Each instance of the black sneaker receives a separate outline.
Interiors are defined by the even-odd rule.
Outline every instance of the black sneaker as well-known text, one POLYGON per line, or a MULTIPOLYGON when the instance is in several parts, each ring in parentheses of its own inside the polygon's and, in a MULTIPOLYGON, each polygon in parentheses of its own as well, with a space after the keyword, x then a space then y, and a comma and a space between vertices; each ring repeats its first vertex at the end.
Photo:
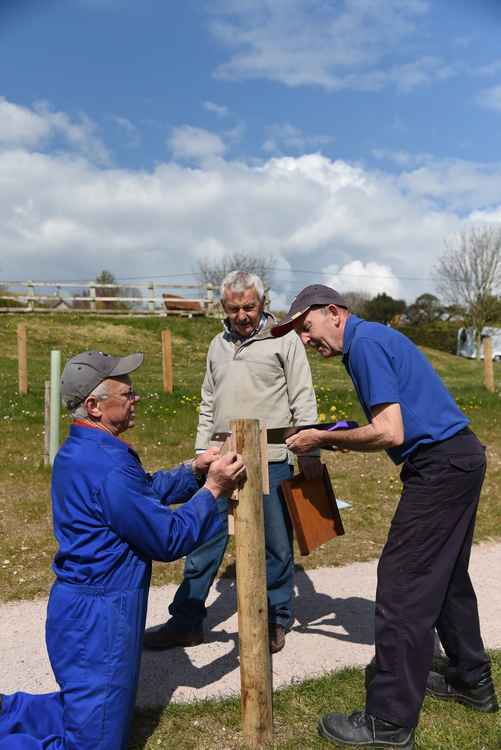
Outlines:
POLYGON ((362 711, 356 711, 349 716, 335 713, 327 714, 321 718, 318 727, 321 736, 338 745, 377 748, 388 750, 388 748, 396 748, 404 750, 414 750, 414 730, 399 726, 379 719, 362 711))
POLYGON ((204 642, 204 635, 202 625, 190 628, 181 627, 170 620, 161 625, 147 629, 144 634, 143 647, 148 650, 165 650, 177 647, 190 647, 198 645, 204 642))
POLYGON ((493 713, 498 711, 499 707, 494 685, 492 679, 490 670, 487 670, 476 685, 470 687, 464 686, 460 686, 456 687, 447 682, 445 676, 436 672, 430 672, 427 680, 426 693, 435 698, 443 700, 451 700, 469 707, 480 712, 493 713))

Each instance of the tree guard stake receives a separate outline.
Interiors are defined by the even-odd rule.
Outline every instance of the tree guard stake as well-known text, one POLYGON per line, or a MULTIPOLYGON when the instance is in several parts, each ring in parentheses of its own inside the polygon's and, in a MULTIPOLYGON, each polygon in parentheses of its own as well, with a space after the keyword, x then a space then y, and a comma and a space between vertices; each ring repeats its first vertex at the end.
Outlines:
POLYGON ((242 726, 245 740, 250 748, 261 748, 272 740, 272 694, 271 659, 269 648, 263 505, 262 499, 263 489, 261 462, 261 439, 259 422, 255 420, 234 420, 230 427, 236 451, 241 454, 247 469, 247 481, 238 494, 238 502, 234 510, 235 524, 236 570, 240 654, 242 726))

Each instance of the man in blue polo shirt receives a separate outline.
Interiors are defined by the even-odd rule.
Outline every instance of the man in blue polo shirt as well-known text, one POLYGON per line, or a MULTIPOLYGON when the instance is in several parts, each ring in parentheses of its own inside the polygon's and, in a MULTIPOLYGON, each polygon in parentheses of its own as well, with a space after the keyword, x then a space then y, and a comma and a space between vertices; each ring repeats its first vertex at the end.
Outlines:
POLYGON ((134 707, 146 614, 152 560, 169 561, 184 556, 222 531, 223 527, 216 501, 221 495, 229 496, 244 477, 244 465, 234 452, 220 458, 214 448, 171 471, 158 471, 151 476, 144 470, 136 451, 119 436, 133 426, 138 399, 129 376, 144 361, 141 352, 118 358, 92 350, 73 357, 64 368, 61 384, 62 396, 74 419, 69 436, 55 458, 52 480, 52 503, 54 530, 58 546, 53 565, 56 578, 49 597, 46 627, 47 650, 60 691, 39 696, 20 692, 0 697, 0 750, 125 750, 128 744, 128 730, 134 707), (187 500, 182 507, 174 511, 165 506, 187 500))
POLYGON ((371 747, 386 745, 413 750, 414 733, 425 691, 439 698, 453 700, 484 712, 497 711, 498 706, 487 655, 481 639, 477 603, 468 570, 477 507, 486 466, 484 448, 468 426, 468 421, 426 358, 408 338, 389 327, 365 321, 350 313, 341 295, 329 287, 314 284, 299 292, 286 317, 272 332, 279 337, 294 328, 305 345, 313 347, 322 357, 342 356, 369 424, 355 429, 329 433, 314 429, 301 431, 287 440, 288 447, 298 455, 316 448, 329 447, 370 452, 384 449, 396 464, 403 464, 401 475, 403 490, 378 567, 375 621, 376 665, 368 685, 365 710, 347 715, 333 713, 320 718, 320 734, 335 743, 371 747), (444 675, 429 671, 432 663, 435 626, 449 661, 444 675))

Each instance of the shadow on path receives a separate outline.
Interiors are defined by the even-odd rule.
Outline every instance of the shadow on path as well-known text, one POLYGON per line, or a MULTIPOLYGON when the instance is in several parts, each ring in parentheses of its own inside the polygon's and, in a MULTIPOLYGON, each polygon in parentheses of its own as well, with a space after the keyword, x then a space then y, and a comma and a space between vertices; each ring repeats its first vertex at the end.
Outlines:
MULTIPOLYGON (((222 577, 217 580, 215 586, 218 596, 208 609, 206 628, 206 642, 197 653, 198 660, 201 653, 210 657, 211 644, 229 644, 222 655, 218 647, 214 658, 200 665, 194 664, 191 658, 194 649, 175 648, 167 651, 143 651, 138 694, 138 702, 141 706, 164 707, 170 703, 174 691, 180 687, 190 688, 195 691, 217 682, 239 667, 238 634, 237 630, 214 630, 229 619, 236 612, 236 593, 233 567, 222 577)), ((292 629, 296 633, 312 634, 365 645, 374 644, 374 603, 362 597, 336 598, 315 590, 313 582, 301 566, 297 566, 295 575, 296 593, 294 604, 296 621, 292 629)), ((153 723, 155 712, 152 708, 146 712, 153 723)))
POLYGON ((294 606, 296 621, 292 629, 301 633, 313 633, 344 641, 366 645, 374 645, 374 602, 368 599, 360 597, 336 598, 315 590, 313 583, 302 566, 296 566, 295 582, 297 591, 294 606), (322 626, 329 626, 344 629, 344 633, 336 632, 322 626))

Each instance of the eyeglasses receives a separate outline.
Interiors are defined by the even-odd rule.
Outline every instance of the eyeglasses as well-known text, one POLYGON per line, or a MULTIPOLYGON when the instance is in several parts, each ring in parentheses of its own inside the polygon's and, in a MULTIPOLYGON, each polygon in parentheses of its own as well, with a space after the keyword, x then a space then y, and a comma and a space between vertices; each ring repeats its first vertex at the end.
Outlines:
POLYGON ((104 394, 100 396, 96 397, 98 401, 108 400, 110 397, 117 397, 125 399, 131 402, 135 401, 138 395, 132 388, 126 392, 110 394, 104 394))
POLYGON ((138 395, 132 388, 128 391, 123 393, 115 394, 117 395, 127 399, 130 401, 134 401, 137 397, 138 395))

